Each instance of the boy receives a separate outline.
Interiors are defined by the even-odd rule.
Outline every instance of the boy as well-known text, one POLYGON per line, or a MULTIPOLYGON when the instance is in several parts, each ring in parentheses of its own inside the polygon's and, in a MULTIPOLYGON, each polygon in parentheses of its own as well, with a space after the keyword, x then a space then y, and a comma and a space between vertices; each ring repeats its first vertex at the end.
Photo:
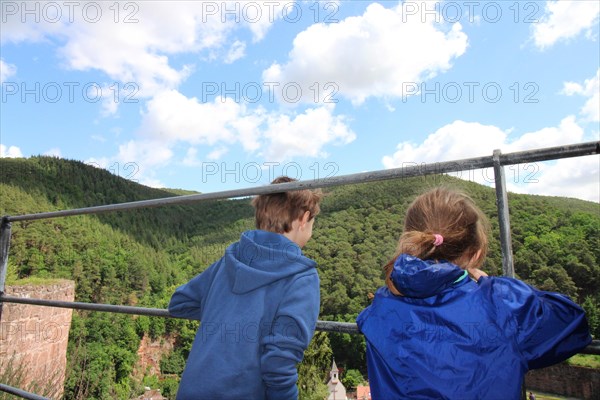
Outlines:
MULTIPOLYGON (((256 230, 244 232, 239 241, 229 246, 223 257, 189 282, 179 287, 173 295, 168 308, 172 316, 199 319, 201 323, 184 369, 177 396, 178 400, 197 399, 272 399, 289 400, 298 398, 296 364, 301 361, 314 332, 320 304, 319 281, 315 262, 303 255, 301 249, 310 239, 315 216, 320 212, 321 191, 300 190, 258 196, 251 201, 255 209, 256 230)), ((271 182, 275 184, 295 181, 287 177, 280 177, 271 182)))

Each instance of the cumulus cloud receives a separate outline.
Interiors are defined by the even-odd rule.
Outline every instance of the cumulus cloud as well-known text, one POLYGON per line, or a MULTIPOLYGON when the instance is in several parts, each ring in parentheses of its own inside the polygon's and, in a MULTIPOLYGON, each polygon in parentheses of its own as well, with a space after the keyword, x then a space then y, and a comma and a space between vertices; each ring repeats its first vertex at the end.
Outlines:
POLYGON ((115 163, 129 168, 126 178, 159 187, 161 183, 156 177, 159 169, 169 165, 173 161, 175 149, 182 144, 189 146, 180 162, 185 166, 196 167, 206 161, 218 160, 234 146, 239 145, 247 153, 271 162, 287 161, 297 157, 327 157, 326 147, 344 145, 353 141, 356 136, 348 124, 347 117, 334 114, 335 106, 309 108, 301 112, 290 112, 268 111, 261 107, 251 108, 227 98, 217 98, 211 103, 202 103, 196 98, 188 98, 173 89, 158 94, 146 104, 136 139, 120 145, 118 153, 115 157, 88 160, 104 168, 115 163))
POLYGON ((166 186, 160 180, 156 178, 157 171, 161 168, 169 164, 173 157, 173 151, 161 141, 142 139, 131 140, 118 146, 118 154, 108 157, 92 157, 87 159, 85 163, 95 167, 105 169, 117 176, 148 186, 158 188, 166 186))
POLYGON ((580 112, 586 121, 596 122, 600 121, 600 69, 598 69, 595 76, 589 79, 585 80, 583 84, 581 84, 574 82, 568 82, 564 83, 563 89, 562 93, 568 96, 579 95, 589 98, 580 112))
POLYGON ((2 43, 51 41, 59 44, 57 52, 62 59, 65 68, 81 71, 94 69, 104 72, 110 79, 122 82, 132 82, 139 86, 139 97, 150 97, 163 90, 177 88, 193 70, 193 65, 172 66, 170 62, 170 56, 184 53, 215 54, 227 62, 232 62, 244 56, 244 43, 238 42, 231 47, 228 42, 232 32, 242 28, 249 29, 255 41, 261 40, 274 22, 282 16, 281 9, 284 4, 261 0, 252 2, 251 8, 246 2, 232 1, 206 2, 202 1, 157 1, 120 3, 110 2, 75 2, 71 3, 49 2, 37 2, 31 5, 15 2, 3 6, 2 43), (21 8, 26 6, 35 11, 22 21, 24 16, 21 8), (233 15, 226 10, 234 10, 233 15))
POLYGON ((419 83, 451 68, 452 61, 463 54, 467 47, 467 36, 458 22, 446 28, 435 24, 434 18, 425 22, 418 18, 406 18, 403 2, 392 8, 386 8, 376 2, 368 6, 363 15, 349 17, 336 24, 313 24, 295 37, 288 61, 284 64, 275 63, 263 72, 263 81, 282 84, 293 83, 301 87, 304 101, 323 101, 324 97, 336 92, 351 99, 354 103, 359 104, 369 97, 399 97, 405 94, 407 84, 419 83))
POLYGON ((296 157, 324 157, 328 155, 323 149, 325 145, 331 143, 341 145, 352 142, 356 136, 347 125, 344 116, 334 116, 330 108, 321 107, 308 109, 303 113, 292 117, 285 115, 276 115, 268 118, 268 127, 265 133, 265 137, 268 143, 264 155, 265 159, 279 161, 296 157))
POLYGON ((0 59, 0 83, 4 83, 8 78, 16 74, 17 69, 15 65, 10 64, 6 63, 3 59, 0 59))
POLYGON ((194 147, 190 147, 187 151, 185 156, 182 162, 185 166, 189 166, 191 167, 196 166, 200 164, 200 162, 197 158, 197 149, 194 147))
POLYGON ((520 193, 574 197, 596 202, 600 202, 600 163, 597 155, 583 157, 562 159, 552 163, 547 162, 527 164, 519 169, 515 168, 507 171, 507 185, 509 191, 520 193))
POLYGON ((91 157, 83 161, 87 164, 96 168, 107 169, 108 169, 111 164, 112 160, 110 158, 106 157, 91 157))
POLYGON ((121 145, 120 144, 117 159, 124 164, 131 163, 137 164, 137 169, 143 171, 148 168, 160 166, 167 164, 171 159, 173 155, 172 150, 168 148, 165 144, 160 141, 144 140, 131 140, 121 145))
POLYGON ((382 162, 387 169, 402 166, 402 162, 436 162, 490 155, 496 149, 500 149, 504 152, 512 152, 530 149, 577 143, 583 140, 584 131, 575 121, 575 116, 568 116, 561 121, 558 127, 546 127, 534 132, 528 132, 513 140, 509 137, 512 130, 505 130, 492 125, 485 125, 475 122, 456 121, 440 128, 435 132, 430 134, 422 143, 414 143, 407 141, 399 143, 396 152, 392 155, 383 157, 382 162))
POLYGON ((85 163, 94 167, 105 169, 117 176, 148 186, 158 188, 166 186, 156 177, 157 172, 160 168, 169 164, 173 157, 173 151, 167 146, 159 141, 142 139, 130 140, 118 146, 118 154, 106 157, 92 157, 87 159, 85 163))
MULTIPOLYGON (((423 142, 415 143, 406 141, 398 144, 396 152, 383 157, 382 162, 385 168, 401 168, 423 163, 432 164, 439 162, 491 155, 494 149, 501 149, 503 153, 513 152, 578 143, 584 140, 584 131, 576 122, 574 116, 567 116, 555 127, 546 127, 536 131, 526 133, 517 138, 511 138, 512 130, 505 130, 492 125, 485 125, 475 122, 456 121, 441 128, 427 136, 423 142)), ((508 189, 515 192, 546 194, 584 198, 598 202, 600 177, 598 171, 598 157, 591 157, 579 158, 575 160, 567 159, 544 163, 532 163, 506 167, 506 176, 508 189)), ((483 170, 457 172, 453 175, 488 185, 494 184, 493 172, 489 169, 483 170)))
POLYGON ((225 63, 230 64, 243 57, 244 57, 245 53, 246 46, 245 42, 240 41, 236 40, 231 46, 224 60, 225 63))
POLYGON ((139 133, 146 137, 150 137, 167 142, 182 141, 194 144, 202 143, 212 145, 219 141, 232 143, 235 139, 231 123, 244 116, 245 112, 245 106, 227 98, 216 98, 212 103, 202 103, 196 97, 188 98, 176 90, 169 90, 158 94, 147 103, 143 116, 142 123, 139 133))
POLYGON ((223 146, 221 146, 213 150, 207 155, 207 159, 212 161, 220 159, 222 156, 228 152, 227 148, 223 146))
POLYGON ((0 144, 0 158, 19 158, 23 157, 23 155, 20 148, 16 146, 7 146, 3 144, 0 144))
POLYGON ((345 116, 335 116, 333 106, 309 108, 299 113, 268 112, 263 108, 249 108, 243 104, 236 103, 233 99, 220 97, 209 103, 201 103, 196 97, 188 98, 179 92, 171 90, 159 94, 148 102, 138 134, 142 137, 161 142, 167 146, 177 142, 214 147, 209 157, 215 159, 223 155, 231 145, 240 144, 245 151, 262 156, 268 160, 279 161, 298 157, 323 157, 326 153, 324 149, 327 145, 343 145, 355 140, 355 135, 349 127, 345 116))
POLYGON ((44 153, 45 156, 61 157, 62 156, 61 151, 60 149, 55 147, 56 148, 52 148, 45 152, 44 153))
POLYGON ((407 163, 421 162, 430 163, 488 155, 495 149, 503 146, 509 133, 493 125, 485 125, 475 122, 468 122, 457 120, 452 123, 442 127, 435 132, 430 134, 421 144, 408 141, 399 143, 394 154, 383 157, 382 161, 385 168, 403 167, 407 163))
POLYGON ((550 1, 546 1, 545 13, 539 22, 532 25, 533 40, 536 46, 540 49, 545 49, 552 46, 558 41, 574 38, 582 32, 587 32, 588 35, 591 34, 593 28, 598 26, 598 17, 600 14, 600 2, 596 1, 564 0, 550 1))

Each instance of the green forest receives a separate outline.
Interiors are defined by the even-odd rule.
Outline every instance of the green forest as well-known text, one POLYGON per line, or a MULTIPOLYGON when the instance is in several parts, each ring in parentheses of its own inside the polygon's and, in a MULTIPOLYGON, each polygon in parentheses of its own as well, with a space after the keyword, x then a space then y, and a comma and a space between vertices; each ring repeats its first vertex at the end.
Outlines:
MULTIPOLYGON (((76 281, 76 301, 165 308, 175 288, 203 270, 220 257, 227 246, 238 239, 242 231, 254 228, 253 211, 247 198, 117 212, 31 221, 13 222, 8 274, 8 285, 61 278, 76 281)), ((460 189, 468 193, 489 217, 492 229, 489 254, 483 269, 491 275, 502 275, 495 191, 491 188, 445 175, 422 177, 352 185, 327 189, 321 213, 315 221, 313 238, 305 248, 305 254, 317 261, 321 284, 321 320, 354 322, 357 315, 369 302, 369 295, 383 284, 382 266, 392 257, 402 227, 405 210, 415 196, 432 187, 442 185, 460 189)), ((131 399, 143 393, 144 386, 159 387, 165 397, 173 398, 199 322, 195 321, 74 310, 69 341, 65 399, 131 399), (132 376, 140 340, 145 334, 155 338, 176 337, 175 349, 160 360, 161 376, 132 376)), ((600 332, 600 205, 575 199, 515 194, 510 193, 509 201, 515 270, 519 278, 541 289, 561 292, 569 295, 585 308, 595 339, 600 332)), ((42 156, 25 159, 0 159, 0 216, 16 215, 175 196, 190 192, 146 187, 77 161, 42 156)), ((363 336, 317 332, 299 368, 301 399, 322 399, 332 357, 344 371, 343 382, 351 388, 366 379, 363 336)))

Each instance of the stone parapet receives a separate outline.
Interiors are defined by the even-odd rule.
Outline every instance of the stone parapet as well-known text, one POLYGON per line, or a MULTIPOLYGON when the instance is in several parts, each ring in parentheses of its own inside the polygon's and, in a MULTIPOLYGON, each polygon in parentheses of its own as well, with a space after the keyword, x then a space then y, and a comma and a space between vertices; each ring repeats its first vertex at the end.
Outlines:
MULTIPOLYGON (((67 348, 72 314, 72 309, 9 303, 3 303, 0 324, 0 377, 6 377, 16 382, 1 382, 11 385, 18 385, 20 389, 28 390, 54 398, 61 398, 64 390, 67 348)), ((25 284, 6 287, 6 295, 24 298, 36 298, 49 300, 74 301, 75 285, 73 281, 63 280, 53 280, 44 284, 25 284)))
POLYGON ((585 368, 563 363, 536 370, 532 370, 527 373, 525 379, 525 385, 527 389, 533 389, 548 393, 552 393, 572 398, 585 399, 600 399, 600 369, 585 368))

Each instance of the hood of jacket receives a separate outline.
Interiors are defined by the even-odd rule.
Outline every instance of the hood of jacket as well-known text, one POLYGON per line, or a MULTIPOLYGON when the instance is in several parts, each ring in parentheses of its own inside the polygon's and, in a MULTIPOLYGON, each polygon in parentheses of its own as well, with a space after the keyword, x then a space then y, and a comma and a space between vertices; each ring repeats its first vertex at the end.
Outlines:
POLYGON ((430 297, 439 293, 448 288, 465 277, 466 271, 454 264, 446 261, 422 260, 416 257, 405 254, 401 254, 395 261, 393 270, 391 274, 391 280, 399 291, 405 296, 419 298, 423 298, 430 297))
POLYGON ((289 276, 316 268, 316 262, 304 256, 299 246, 281 234, 260 230, 251 230, 243 233, 239 241, 231 245, 225 253, 224 260, 229 278, 233 285, 233 293, 241 294, 249 292, 289 276))

